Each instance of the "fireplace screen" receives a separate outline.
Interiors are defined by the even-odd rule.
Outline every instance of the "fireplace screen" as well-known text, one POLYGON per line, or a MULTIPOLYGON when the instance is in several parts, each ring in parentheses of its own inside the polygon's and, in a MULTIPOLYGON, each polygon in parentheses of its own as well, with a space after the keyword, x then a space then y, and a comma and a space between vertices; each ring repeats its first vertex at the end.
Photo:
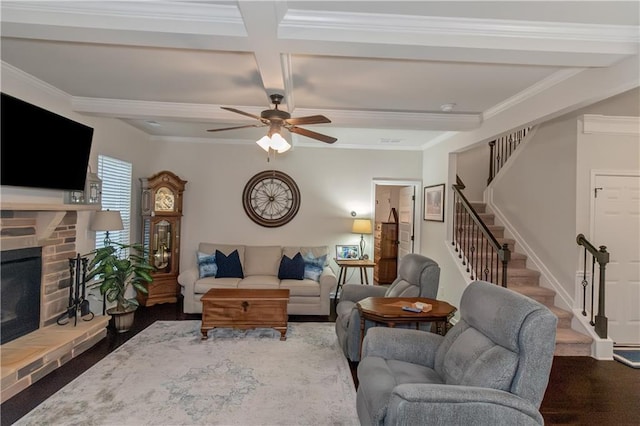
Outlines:
POLYGON ((29 333, 39 328, 40 314, 41 261, 41 247, 3 251, 1 257, 0 284, 0 317, 1 321, 0 344, 3 344, 29 333))

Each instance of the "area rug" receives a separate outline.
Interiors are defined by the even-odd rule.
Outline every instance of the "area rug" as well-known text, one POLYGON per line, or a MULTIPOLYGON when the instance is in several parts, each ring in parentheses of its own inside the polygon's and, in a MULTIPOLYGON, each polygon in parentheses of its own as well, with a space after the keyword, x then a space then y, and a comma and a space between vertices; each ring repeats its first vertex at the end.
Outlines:
POLYGON ((338 345, 333 323, 289 323, 286 341, 279 341, 280 333, 271 329, 240 331, 228 329, 210 330, 208 340, 201 340, 200 321, 157 321, 86 371, 19 420, 16 425, 319 425, 359 425, 356 411, 355 390, 348 363, 338 345))
POLYGON ((640 347, 614 347, 613 354, 614 359, 622 363, 634 368, 640 368, 640 347))

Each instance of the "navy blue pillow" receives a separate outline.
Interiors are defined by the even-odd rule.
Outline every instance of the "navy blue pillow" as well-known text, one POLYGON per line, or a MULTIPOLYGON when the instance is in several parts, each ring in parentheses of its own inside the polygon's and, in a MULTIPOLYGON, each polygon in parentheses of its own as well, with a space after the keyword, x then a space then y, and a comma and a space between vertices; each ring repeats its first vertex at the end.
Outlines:
POLYGON ((304 271, 305 267, 304 260, 301 254, 299 252, 291 259, 284 255, 283 256, 280 265, 278 275, 279 280, 288 279, 302 280, 304 277, 304 271))
POLYGON ((235 250, 227 256, 218 250, 217 249, 215 254, 216 260, 217 268, 216 278, 230 277, 233 278, 244 278, 242 267, 239 257, 238 251, 235 250))

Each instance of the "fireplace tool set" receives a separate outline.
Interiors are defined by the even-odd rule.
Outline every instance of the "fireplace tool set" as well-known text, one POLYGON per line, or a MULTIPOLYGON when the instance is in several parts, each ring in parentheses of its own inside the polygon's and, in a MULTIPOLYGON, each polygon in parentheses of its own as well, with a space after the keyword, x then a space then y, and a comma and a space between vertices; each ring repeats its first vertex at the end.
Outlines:
POLYGON ((94 318, 94 314, 90 309, 90 304, 86 297, 86 276, 88 261, 87 257, 82 257, 78 254, 75 258, 70 258, 69 261, 70 276, 69 305, 67 309, 57 320, 57 325, 64 325, 69 323, 70 319, 74 317, 74 326, 77 325, 77 319, 79 315, 85 321, 90 321, 94 318), (80 295, 80 287, 82 287, 80 295))

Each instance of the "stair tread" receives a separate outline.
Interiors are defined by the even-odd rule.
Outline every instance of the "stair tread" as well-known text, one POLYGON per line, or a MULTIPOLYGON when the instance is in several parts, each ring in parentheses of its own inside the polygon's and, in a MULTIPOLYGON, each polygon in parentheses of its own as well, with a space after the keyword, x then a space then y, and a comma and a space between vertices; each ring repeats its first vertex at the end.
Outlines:
POLYGON ((508 288, 519 293, 530 297, 535 296, 555 296, 556 292, 553 290, 543 287, 530 285, 514 284, 508 284, 508 288))
POLYGON ((594 341, 591 337, 576 331, 572 329, 566 328, 558 328, 556 332, 556 342, 561 343, 571 343, 586 344, 590 344, 594 341))
POLYGON ((562 318, 571 318, 573 317, 573 313, 569 311, 565 310, 554 305, 552 306, 548 306, 548 307, 557 317, 562 318))
POLYGON ((526 268, 511 268, 507 267, 507 277, 530 277, 537 278, 541 275, 539 271, 534 270, 526 268))

